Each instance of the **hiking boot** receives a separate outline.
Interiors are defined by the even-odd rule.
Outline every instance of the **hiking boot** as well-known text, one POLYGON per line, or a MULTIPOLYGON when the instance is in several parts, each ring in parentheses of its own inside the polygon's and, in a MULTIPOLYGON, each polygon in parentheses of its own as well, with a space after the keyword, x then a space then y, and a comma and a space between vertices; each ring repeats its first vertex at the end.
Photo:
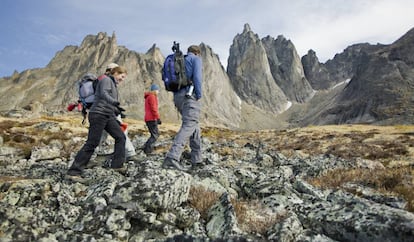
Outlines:
POLYGON ((152 153, 154 149, 153 149, 150 147, 144 147, 143 150, 146 155, 148 155, 152 154, 152 153))
POLYGON ((132 156, 128 156, 126 159, 126 161, 131 161, 136 162, 140 161, 138 155, 134 155, 132 156))
POLYGON ((86 181, 86 179, 82 178, 81 175, 77 175, 68 173, 68 174, 65 175, 65 179, 73 182, 85 183, 86 181))
POLYGON ((167 169, 176 169, 182 171, 188 171, 188 168, 183 167, 178 161, 172 158, 168 157, 166 157, 162 165, 162 168, 167 169))
POLYGON ((195 162, 197 163, 192 163, 191 167, 193 168, 191 169, 201 169, 205 167, 205 164, 202 162, 195 162))
POLYGON ((127 171, 127 167, 122 167, 118 168, 110 168, 113 170, 118 172, 123 175, 126 175, 127 171))
POLYGON ((102 167, 107 169, 111 169, 120 173, 120 174, 125 175, 127 172, 127 168, 123 166, 119 167, 113 167, 112 163, 112 159, 107 159, 104 163, 102 167))

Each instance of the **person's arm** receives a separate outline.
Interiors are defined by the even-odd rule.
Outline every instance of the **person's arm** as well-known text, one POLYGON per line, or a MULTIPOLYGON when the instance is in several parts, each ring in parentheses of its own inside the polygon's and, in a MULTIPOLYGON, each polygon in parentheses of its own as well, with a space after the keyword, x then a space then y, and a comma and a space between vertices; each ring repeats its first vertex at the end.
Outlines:
POLYGON ((195 96, 197 100, 201 98, 202 96, 202 62, 201 58, 197 57, 196 57, 194 58, 193 59, 193 80, 194 90, 195 96))
POLYGON ((150 107, 150 111, 153 117, 157 119, 159 119, 160 116, 159 116, 157 100, 156 101, 156 96, 152 95, 148 97, 148 102, 150 107))
POLYGON ((111 77, 106 77, 99 81, 97 88, 98 92, 96 93, 99 97, 99 98, 104 100, 110 104, 117 106, 117 103, 119 106, 119 104, 118 100, 117 100, 111 96, 112 88, 112 80, 109 78, 111 77))

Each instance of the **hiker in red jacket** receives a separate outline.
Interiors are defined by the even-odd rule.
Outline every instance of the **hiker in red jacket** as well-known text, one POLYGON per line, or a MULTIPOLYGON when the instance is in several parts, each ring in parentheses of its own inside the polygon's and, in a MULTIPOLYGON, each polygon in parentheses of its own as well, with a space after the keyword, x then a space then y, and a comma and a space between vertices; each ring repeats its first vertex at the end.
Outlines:
POLYGON ((145 92, 144 96, 145 100, 145 115, 144 120, 146 124, 151 135, 144 145, 144 153, 148 155, 153 152, 154 148, 154 144, 158 137, 159 137, 158 124, 162 124, 161 123, 160 117, 158 109, 158 98, 159 86, 155 84, 152 84, 149 92, 145 92))

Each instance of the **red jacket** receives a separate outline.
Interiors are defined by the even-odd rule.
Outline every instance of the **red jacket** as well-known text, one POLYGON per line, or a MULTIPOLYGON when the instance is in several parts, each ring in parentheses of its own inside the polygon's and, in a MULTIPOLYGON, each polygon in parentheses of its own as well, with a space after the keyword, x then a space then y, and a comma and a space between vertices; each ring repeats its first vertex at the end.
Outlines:
POLYGON ((144 93, 145 103, 145 115, 144 120, 145 122, 150 121, 154 121, 161 118, 160 117, 158 110, 158 98, 156 92, 152 91, 148 92, 146 92, 144 93))

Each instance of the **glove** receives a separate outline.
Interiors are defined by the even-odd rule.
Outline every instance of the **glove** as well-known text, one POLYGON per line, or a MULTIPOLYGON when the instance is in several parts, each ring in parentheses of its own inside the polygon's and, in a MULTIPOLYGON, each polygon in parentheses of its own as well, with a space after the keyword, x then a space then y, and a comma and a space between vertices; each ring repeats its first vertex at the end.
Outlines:
POLYGON ((117 107, 119 111, 120 112, 122 112, 120 113, 127 111, 125 109, 119 106, 117 106, 117 107))
POLYGON ((119 106, 117 106, 119 113, 119 114, 121 117, 122 118, 126 118, 126 116, 123 112, 127 111, 123 108, 119 106))
POLYGON ((68 105, 67 109, 68 111, 72 111, 77 105, 78 104, 72 103, 68 105))
POLYGON ((160 119, 157 119, 157 124, 161 125, 162 123, 160 119))
POLYGON ((128 126, 128 124, 123 122, 123 123, 120 124, 121 128, 122 131, 125 132, 128 126))

